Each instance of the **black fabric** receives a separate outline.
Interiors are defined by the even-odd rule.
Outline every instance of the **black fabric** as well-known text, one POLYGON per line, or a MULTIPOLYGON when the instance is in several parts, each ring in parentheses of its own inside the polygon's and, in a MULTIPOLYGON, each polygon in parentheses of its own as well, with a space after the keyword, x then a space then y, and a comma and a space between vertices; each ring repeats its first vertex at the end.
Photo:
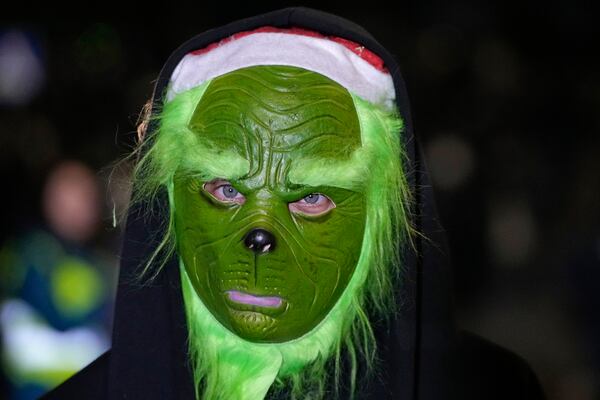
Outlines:
MULTIPOLYGON (((401 312, 389 326, 375 326, 382 367, 378 376, 361 383, 359 399, 437 400, 442 399, 493 399, 499 393, 509 393, 505 398, 542 399, 536 378, 524 362, 496 346, 475 337, 456 332, 452 312, 451 268, 445 234, 438 221, 434 198, 420 146, 414 135, 408 99, 398 63, 391 54, 360 26, 337 16, 309 8, 292 7, 241 20, 203 33, 190 39, 175 50, 164 65, 157 80, 153 96, 153 113, 157 112, 172 72, 184 55, 240 31, 250 30, 266 25, 283 28, 300 27, 358 42, 382 58, 393 78, 399 110, 405 122, 404 144, 408 157, 409 184, 416 195, 414 214, 416 228, 430 239, 416 238, 416 253, 407 244, 403 249, 406 273, 400 287, 396 288, 401 312)), ((134 272, 157 245, 165 217, 166 201, 160 197, 157 201, 163 212, 143 217, 138 209, 132 209, 128 215, 116 305, 112 348, 109 353, 49 394, 48 399, 84 398, 133 399, 194 399, 190 369, 186 360, 186 327, 176 257, 172 257, 151 286, 139 286, 133 282, 134 272)), ((147 134, 147 141, 151 141, 156 127, 151 122, 147 134)))
POLYGON ((108 368, 110 356, 110 350, 103 354, 90 364, 76 374, 67 381, 42 397, 45 399, 51 400, 56 399, 76 399, 97 400, 102 400, 107 398, 108 368))
POLYGON ((457 352, 460 356, 456 358, 452 369, 447 373, 454 384, 450 388, 450 399, 470 399, 483 398, 490 400, 510 399, 515 400, 544 399, 544 394, 536 376, 526 362, 521 358, 501 347, 473 334, 466 332, 461 332, 457 341, 457 352))

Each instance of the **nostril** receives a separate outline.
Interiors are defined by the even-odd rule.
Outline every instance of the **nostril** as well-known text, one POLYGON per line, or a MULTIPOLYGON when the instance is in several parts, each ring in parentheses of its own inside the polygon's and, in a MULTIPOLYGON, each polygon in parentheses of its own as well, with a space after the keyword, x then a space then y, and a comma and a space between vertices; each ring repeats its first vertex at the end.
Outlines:
POLYGON ((268 231, 260 228, 257 228, 252 230, 248 233, 244 239, 245 246, 249 249, 253 250, 256 253, 264 253, 269 252, 274 250, 276 241, 274 235, 268 231))

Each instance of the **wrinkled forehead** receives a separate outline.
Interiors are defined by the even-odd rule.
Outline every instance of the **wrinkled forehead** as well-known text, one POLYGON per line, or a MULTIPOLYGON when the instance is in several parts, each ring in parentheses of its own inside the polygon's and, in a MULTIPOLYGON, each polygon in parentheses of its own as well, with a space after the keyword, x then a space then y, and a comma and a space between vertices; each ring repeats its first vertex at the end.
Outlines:
POLYGON ((229 72, 212 80, 194 110, 189 123, 189 128, 204 139, 216 150, 233 150, 251 163, 256 158, 272 156, 278 153, 290 156, 309 154, 316 157, 340 159, 348 158, 353 151, 361 145, 359 123, 352 97, 346 88, 321 74, 298 67, 286 66, 253 66, 229 72))
POLYGON ((332 186, 349 189, 357 189, 364 184, 364 179, 356 179, 361 174, 353 157, 361 146, 361 134, 359 120, 353 98, 348 90, 328 77, 299 67, 285 66, 252 66, 227 73, 211 80, 192 112, 188 124, 189 129, 203 145, 211 150, 211 157, 218 165, 225 165, 218 172, 220 178, 231 179, 236 175, 227 165, 246 165, 237 177, 252 185, 285 188, 311 186, 332 186), (219 160, 226 157, 227 161, 219 160))

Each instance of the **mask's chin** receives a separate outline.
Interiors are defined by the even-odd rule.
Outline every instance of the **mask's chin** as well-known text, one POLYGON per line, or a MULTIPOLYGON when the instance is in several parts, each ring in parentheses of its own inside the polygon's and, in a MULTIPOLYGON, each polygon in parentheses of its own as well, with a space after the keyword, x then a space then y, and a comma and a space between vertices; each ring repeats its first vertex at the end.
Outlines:
POLYGON ((357 315, 354 299, 358 296, 363 289, 368 265, 359 263, 345 290, 333 307, 314 328, 300 336, 281 342, 258 342, 245 339, 236 332, 226 327, 209 311, 200 298, 194 288, 182 260, 180 260, 181 283, 188 326, 189 350, 194 372, 196 386, 203 377, 214 382, 215 387, 221 385, 232 386, 251 394, 251 398, 264 398, 269 389, 276 381, 282 384, 288 378, 301 376, 307 365, 311 365, 310 376, 325 376, 327 361, 332 357, 337 357, 336 366, 340 361, 340 348, 350 328, 357 315), (221 382, 219 377, 227 377, 227 383, 221 382))
MULTIPOLYGON (((289 321, 290 317, 289 312, 290 304, 284 297, 267 295, 258 295, 240 290, 226 290, 216 297, 204 299, 202 294, 194 290, 194 296, 223 327, 232 333, 247 341, 257 343, 282 343, 296 340, 308 334, 325 319, 327 312, 317 318, 289 321)), ((327 311, 332 308, 333 304, 327 307, 327 311)), ((311 299, 307 299, 310 305, 311 299)), ((186 272, 186 277, 190 276, 186 272)))

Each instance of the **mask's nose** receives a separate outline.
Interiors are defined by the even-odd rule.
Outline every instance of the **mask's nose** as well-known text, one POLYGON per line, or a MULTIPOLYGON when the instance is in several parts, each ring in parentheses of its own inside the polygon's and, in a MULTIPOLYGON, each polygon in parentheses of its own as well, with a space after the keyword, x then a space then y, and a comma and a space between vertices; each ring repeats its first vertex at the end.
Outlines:
POLYGON ((274 235, 266 230, 258 228, 251 230, 244 239, 244 242, 247 248, 252 250, 257 254, 269 252, 274 250, 276 242, 274 235))

